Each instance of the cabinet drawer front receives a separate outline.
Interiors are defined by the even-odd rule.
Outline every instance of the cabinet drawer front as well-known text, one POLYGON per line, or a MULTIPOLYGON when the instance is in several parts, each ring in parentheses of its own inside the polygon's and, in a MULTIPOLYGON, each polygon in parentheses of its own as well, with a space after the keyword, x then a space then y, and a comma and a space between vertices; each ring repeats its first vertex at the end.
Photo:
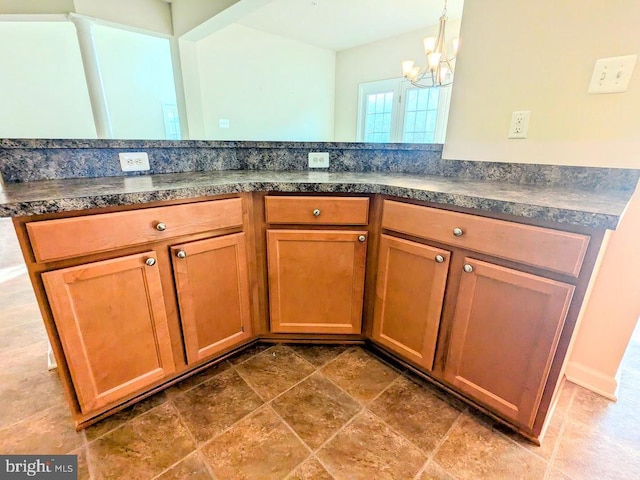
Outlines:
POLYGON ((271 196, 265 198, 266 219, 267 223, 276 224, 307 224, 330 225, 366 225, 368 221, 369 198, 301 196, 287 197, 271 196))
POLYGON ((173 237, 224 228, 237 227, 242 225, 242 201, 238 198, 231 199, 113 213, 28 223, 27 228, 36 260, 42 262, 57 260, 112 250, 128 246, 158 241, 173 237))
POLYGON ((482 217, 392 201, 385 200, 382 223, 383 228, 408 234, 491 255, 497 257, 577 277, 579 274, 590 237, 583 235, 482 217))

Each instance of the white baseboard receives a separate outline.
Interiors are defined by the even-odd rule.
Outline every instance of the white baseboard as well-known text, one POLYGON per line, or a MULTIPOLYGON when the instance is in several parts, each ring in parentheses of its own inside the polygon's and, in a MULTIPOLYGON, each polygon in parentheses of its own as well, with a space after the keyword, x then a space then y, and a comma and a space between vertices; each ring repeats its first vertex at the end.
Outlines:
POLYGON ((578 363, 570 361, 566 365, 565 376, 569 381, 614 401, 617 401, 618 381, 616 377, 609 376, 578 363))

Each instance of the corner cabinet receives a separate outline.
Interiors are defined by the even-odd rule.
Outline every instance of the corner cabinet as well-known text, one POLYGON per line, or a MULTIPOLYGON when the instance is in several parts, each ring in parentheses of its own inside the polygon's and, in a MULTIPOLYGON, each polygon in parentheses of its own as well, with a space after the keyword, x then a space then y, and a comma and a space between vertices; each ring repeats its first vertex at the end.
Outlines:
POLYGON ((28 221, 24 224, 31 250, 26 257, 33 277, 41 278, 46 301, 42 308, 59 364, 68 370, 70 396, 77 402, 76 421, 80 424, 138 395, 143 394, 252 339, 249 275, 244 227, 243 201, 240 197, 217 200, 69 217, 28 221))
MULTIPOLYGON (((582 276, 583 263, 591 240, 588 235, 527 225, 389 200, 384 200, 373 325, 373 340, 455 391, 464 395, 534 438, 539 436, 552 400, 572 331, 563 331, 578 284, 583 296, 590 270, 582 276), (562 352, 557 351, 563 337, 562 352)), ((579 305, 574 305, 571 328, 575 325, 579 305)))
POLYGON ((265 200, 266 221, 271 227, 267 232, 269 301, 270 307, 270 328, 272 333, 360 334, 361 330, 368 231, 360 229, 328 230, 326 226, 364 225, 368 223, 368 198, 348 197, 332 197, 268 196, 265 200), (301 225, 295 229, 275 229, 275 225, 301 225), (323 229, 310 229, 319 224, 323 229))

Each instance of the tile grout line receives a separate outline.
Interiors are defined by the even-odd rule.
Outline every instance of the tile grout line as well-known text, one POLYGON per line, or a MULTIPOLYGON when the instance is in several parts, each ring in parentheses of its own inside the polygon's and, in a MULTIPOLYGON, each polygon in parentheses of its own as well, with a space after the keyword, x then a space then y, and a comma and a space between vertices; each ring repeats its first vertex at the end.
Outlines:
MULTIPOLYGON (((574 400, 577 391, 575 388, 571 393, 564 417, 562 420, 560 428, 557 439, 551 454, 545 473, 544 480, 549 479, 554 469, 554 466, 557 455, 567 424, 570 420, 569 415, 570 410, 573 404, 574 400)), ((571 479, 569 475, 559 469, 557 469, 571 479)))
MULTIPOLYGON (((459 415, 448 430, 438 442, 429 456, 426 462, 423 466, 421 470, 415 478, 417 479, 426 469, 430 462, 435 462, 435 458, 439 450, 442 446, 448 439, 451 433, 460 423, 464 415, 467 411, 466 407, 465 410, 461 411, 459 415)), ((455 480, 457 477, 441 466, 444 471, 455 480)))
POLYGON ((13 423, 7 425, 1 428, 0 429, 0 433, 1 433, 24 422, 35 419, 39 416, 43 416, 47 414, 52 409, 60 407, 60 404, 56 404, 51 406, 30 415, 13 423))

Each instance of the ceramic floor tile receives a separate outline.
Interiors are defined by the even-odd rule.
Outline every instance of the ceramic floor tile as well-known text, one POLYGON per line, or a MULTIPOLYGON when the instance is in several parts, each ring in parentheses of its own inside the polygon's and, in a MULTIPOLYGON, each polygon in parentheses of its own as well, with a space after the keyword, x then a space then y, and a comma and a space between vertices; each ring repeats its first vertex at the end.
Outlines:
POLYGON ((321 372, 359 401, 368 402, 374 398, 400 374, 360 348, 352 348, 324 367, 321 372))
POLYGON ((370 410, 425 452, 430 453, 438 444, 461 414, 461 411, 453 407, 443 400, 405 377, 401 377, 397 380, 369 406, 370 410))
POLYGON ((85 429, 87 440, 91 441, 122 425, 128 421, 162 404, 168 399, 164 392, 160 392, 118 412, 85 429))
POLYGON ((640 471, 640 454, 638 450, 629 448, 616 442, 605 435, 596 427, 568 419, 565 425, 559 443, 553 466, 557 469, 565 473, 574 480, 600 479, 617 480, 637 478, 640 471))
POLYGON ((78 456, 78 471, 77 480, 90 480, 90 474, 87 459, 86 447, 85 449, 84 447, 71 453, 78 456))
POLYGON ((562 425, 565 418, 561 415, 553 415, 543 439, 541 445, 537 445, 523 437, 509 428, 497 423, 492 424, 492 428, 503 433, 520 445, 533 453, 541 457, 546 461, 550 460, 552 454, 559 439, 562 425))
POLYGON ((168 402, 138 417, 88 444, 89 458, 92 468, 92 473, 95 479, 146 479, 154 477, 194 451, 195 444, 187 429, 181 422, 172 405, 168 402))
POLYGON ((200 443, 205 441, 220 433, 227 428, 262 405, 263 401, 256 394, 236 372, 231 369, 214 377, 179 396, 174 397, 172 401, 180 413, 186 425, 200 443))
POLYGON ((278 413, 295 431, 310 448, 315 450, 357 413, 361 410, 360 404, 342 391, 322 375, 317 373, 302 382, 273 401, 272 406, 278 413))
POLYGON ((312 457, 307 460, 299 467, 295 470, 293 474, 287 477, 287 480, 334 480, 333 478, 320 463, 315 457, 312 457))
POLYGON ((235 367, 241 375, 258 393, 266 401, 271 400, 313 372, 314 367, 295 353, 292 349, 286 346, 276 346, 255 356, 249 360, 235 367))
POLYGON ((264 406, 248 417, 239 422, 230 429, 213 440, 202 449, 203 454, 210 465, 215 476, 220 479, 267 480, 282 479, 308 457, 310 453, 268 405, 264 406))
POLYGON ((47 338, 44 326, 38 310, 37 306, 20 306, 0 312, 0 352, 6 352, 40 342, 45 342, 47 338))
POLYGON ((157 480, 210 480, 213 478, 209 472, 203 458, 200 453, 195 452, 167 471, 157 477, 157 480))
POLYGON ((620 388, 618 401, 614 402, 581 387, 577 387, 570 407, 567 414, 570 419, 599 429, 604 434, 614 438, 631 448, 640 449, 640 421, 636 420, 640 407, 640 374, 624 372, 620 380, 625 383, 620 388))
POLYGON ((375 479, 380 480, 412 479, 421 469, 428 458, 406 440, 391 430, 370 413, 365 411, 360 414, 323 447, 316 454, 318 458, 327 469, 336 479, 363 480, 375 479))
POLYGON ((512 479, 543 479, 547 465, 545 461, 491 429, 471 416, 464 414, 452 429, 445 440, 436 453, 435 460, 449 473, 460 480, 471 479, 495 480, 512 479))
POLYGON ((259 343, 245 349, 231 357, 227 360, 233 365, 237 365, 244 362, 258 354, 267 350, 273 347, 273 345, 259 343))
POLYGON ((168 396, 174 396, 184 392, 200 384, 216 375, 229 369, 230 365, 227 361, 223 361, 212 366, 176 384, 165 391, 168 396))
POLYGON ((4 454, 66 454, 77 449, 84 443, 83 434, 76 432, 75 427, 68 409, 66 405, 60 404, 23 421, 0 430, 0 451, 4 454))
POLYGON ((289 345, 292 349, 316 367, 321 367, 323 366, 348 349, 349 347, 345 345, 289 345))
POLYGON ((436 463, 431 461, 420 475, 418 480, 456 480, 452 476, 448 474, 445 470, 436 463))

